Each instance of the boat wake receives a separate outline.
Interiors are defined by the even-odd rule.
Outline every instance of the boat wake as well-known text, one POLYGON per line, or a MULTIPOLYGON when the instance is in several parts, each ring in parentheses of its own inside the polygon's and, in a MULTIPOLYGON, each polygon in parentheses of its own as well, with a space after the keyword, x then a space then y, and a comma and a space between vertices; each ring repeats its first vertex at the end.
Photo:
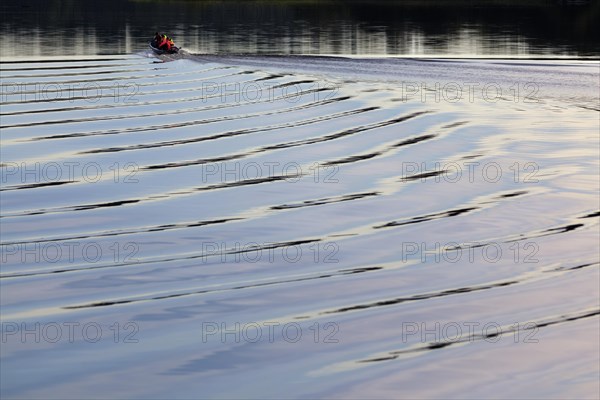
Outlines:
POLYGON ((598 63, 570 60, 528 62, 247 56, 178 54, 157 56, 149 50, 129 56, 80 60, 2 62, 1 268, 3 397, 40 397, 49 389, 77 398, 91 392, 101 378, 106 396, 181 398, 202 392, 204 396, 292 398, 423 396, 422 375, 437 377, 429 397, 492 396, 495 384, 506 384, 522 397, 543 387, 572 398, 598 389, 598 281, 598 63), (102 338, 93 343, 78 330, 73 340, 21 341, 21 332, 40 326, 40 336, 74 321, 80 326, 100 327, 102 338), (95 360, 93 376, 77 367, 82 358, 95 360), (285 387, 259 384, 265 375, 288 383, 285 387), (70 355, 63 369, 53 367, 56 353, 70 355), (447 371, 474 375, 474 380, 449 379, 447 371), (129 345, 122 337, 132 333, 139 343, 129 345), (19 372, 36 365, 24 383, 19 372))

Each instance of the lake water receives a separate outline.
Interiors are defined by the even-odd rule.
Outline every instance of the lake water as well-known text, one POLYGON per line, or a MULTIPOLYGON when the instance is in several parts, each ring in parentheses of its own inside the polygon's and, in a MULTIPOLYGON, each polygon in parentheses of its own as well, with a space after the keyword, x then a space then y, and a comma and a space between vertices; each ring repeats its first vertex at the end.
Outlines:
MULTIPOLYGON (((393 398, 597 398, 600 391, 599 184, 600 178, 599 63, 584 58, 597 55, 595 44, 574 38, 561 40, 524 31, 506 36, 506 51, 489 43, 483 28, 465 43, 488 43, 481 47, 443 47, 453 29, 418 20, 425 47, 405 47, 393 32, 408 32, 409 24, 356 3, 319 14, 313 2, 284 6, 265 1, 232 9, 231 3, 173 4, 169 18, 180 18, 176 37, 186 49, 180 55, 155 57, 146 47, 147 28, 136 15, 158 22, 155 2, 125 2, 123 15, 77 1, 59 11, 26 1, 17 15, 21 54, 2 42, 1 80, 1 251, 0 288, 1 318, 0 393, 2 398, 393 398), (275 40, 249 39, 261 20, 271 37, 285 22, 303 19, 308 30, 275 40), (354 23, 356 36, 332 47, 330 17, 354 23), (416 59, 378 56, 453 53, 478 59, 416 59), (52 25, 74 33, 52 47, 52 25), (100 37, 120 30, 117 50, 100 37), (209 27, 226 34, 195 42, 209 27), (567 59, 511 60, 507 57, 562 56, 567 59), (363 23, 391 25, 366 35, 363 23), (80 25, 83 20, 102 21, 104 27, 80 25), (350 57, 324 57, 323 53, 354 54, 350 57)), ((405 11, 414 20, 421 7, 409 7, 405 11)))

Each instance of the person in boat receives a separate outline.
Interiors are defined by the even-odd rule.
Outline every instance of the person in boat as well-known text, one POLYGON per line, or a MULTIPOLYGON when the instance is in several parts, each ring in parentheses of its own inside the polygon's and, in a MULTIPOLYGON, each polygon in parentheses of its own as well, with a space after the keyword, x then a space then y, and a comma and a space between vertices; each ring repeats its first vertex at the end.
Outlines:
POLYGON ((174 47, 174 42, 171 38, 164 34, 163 35, 159 35, 157 31, 155 38, 157 44, 159 49, 169 51, 171 51, 172 47, 174 47))
POLYGON ((161 36, 159 33, 160 32, 156 32, 153 40, 152 41, 152 45, 157 48, 161 42, 162 41, 161 36))

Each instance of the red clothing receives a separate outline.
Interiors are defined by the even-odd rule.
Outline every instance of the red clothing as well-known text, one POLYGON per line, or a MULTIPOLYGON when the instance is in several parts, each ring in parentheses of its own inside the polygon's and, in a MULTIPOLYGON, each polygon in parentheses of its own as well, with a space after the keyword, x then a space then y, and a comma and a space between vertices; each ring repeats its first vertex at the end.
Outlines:
POLYGON ((159 45, 159 49, 163 49, 163 47, 168 51, 172 50, 171 49, 171 40, 165 35, 163 35, 162 40, 159 45))

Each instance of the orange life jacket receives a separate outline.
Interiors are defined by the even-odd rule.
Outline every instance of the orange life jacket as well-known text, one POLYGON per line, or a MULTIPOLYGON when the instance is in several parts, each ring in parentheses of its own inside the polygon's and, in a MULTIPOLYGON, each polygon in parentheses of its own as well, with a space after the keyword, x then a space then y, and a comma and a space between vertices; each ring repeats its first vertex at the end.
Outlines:
POLYGON ((161 43, 159 44, 159 48, 161 48, 164 46, 166 46, 167 51, 171 50, 172 42, 173 44, 172 40, 165 35, 164 36, 163 34, 161 43))

